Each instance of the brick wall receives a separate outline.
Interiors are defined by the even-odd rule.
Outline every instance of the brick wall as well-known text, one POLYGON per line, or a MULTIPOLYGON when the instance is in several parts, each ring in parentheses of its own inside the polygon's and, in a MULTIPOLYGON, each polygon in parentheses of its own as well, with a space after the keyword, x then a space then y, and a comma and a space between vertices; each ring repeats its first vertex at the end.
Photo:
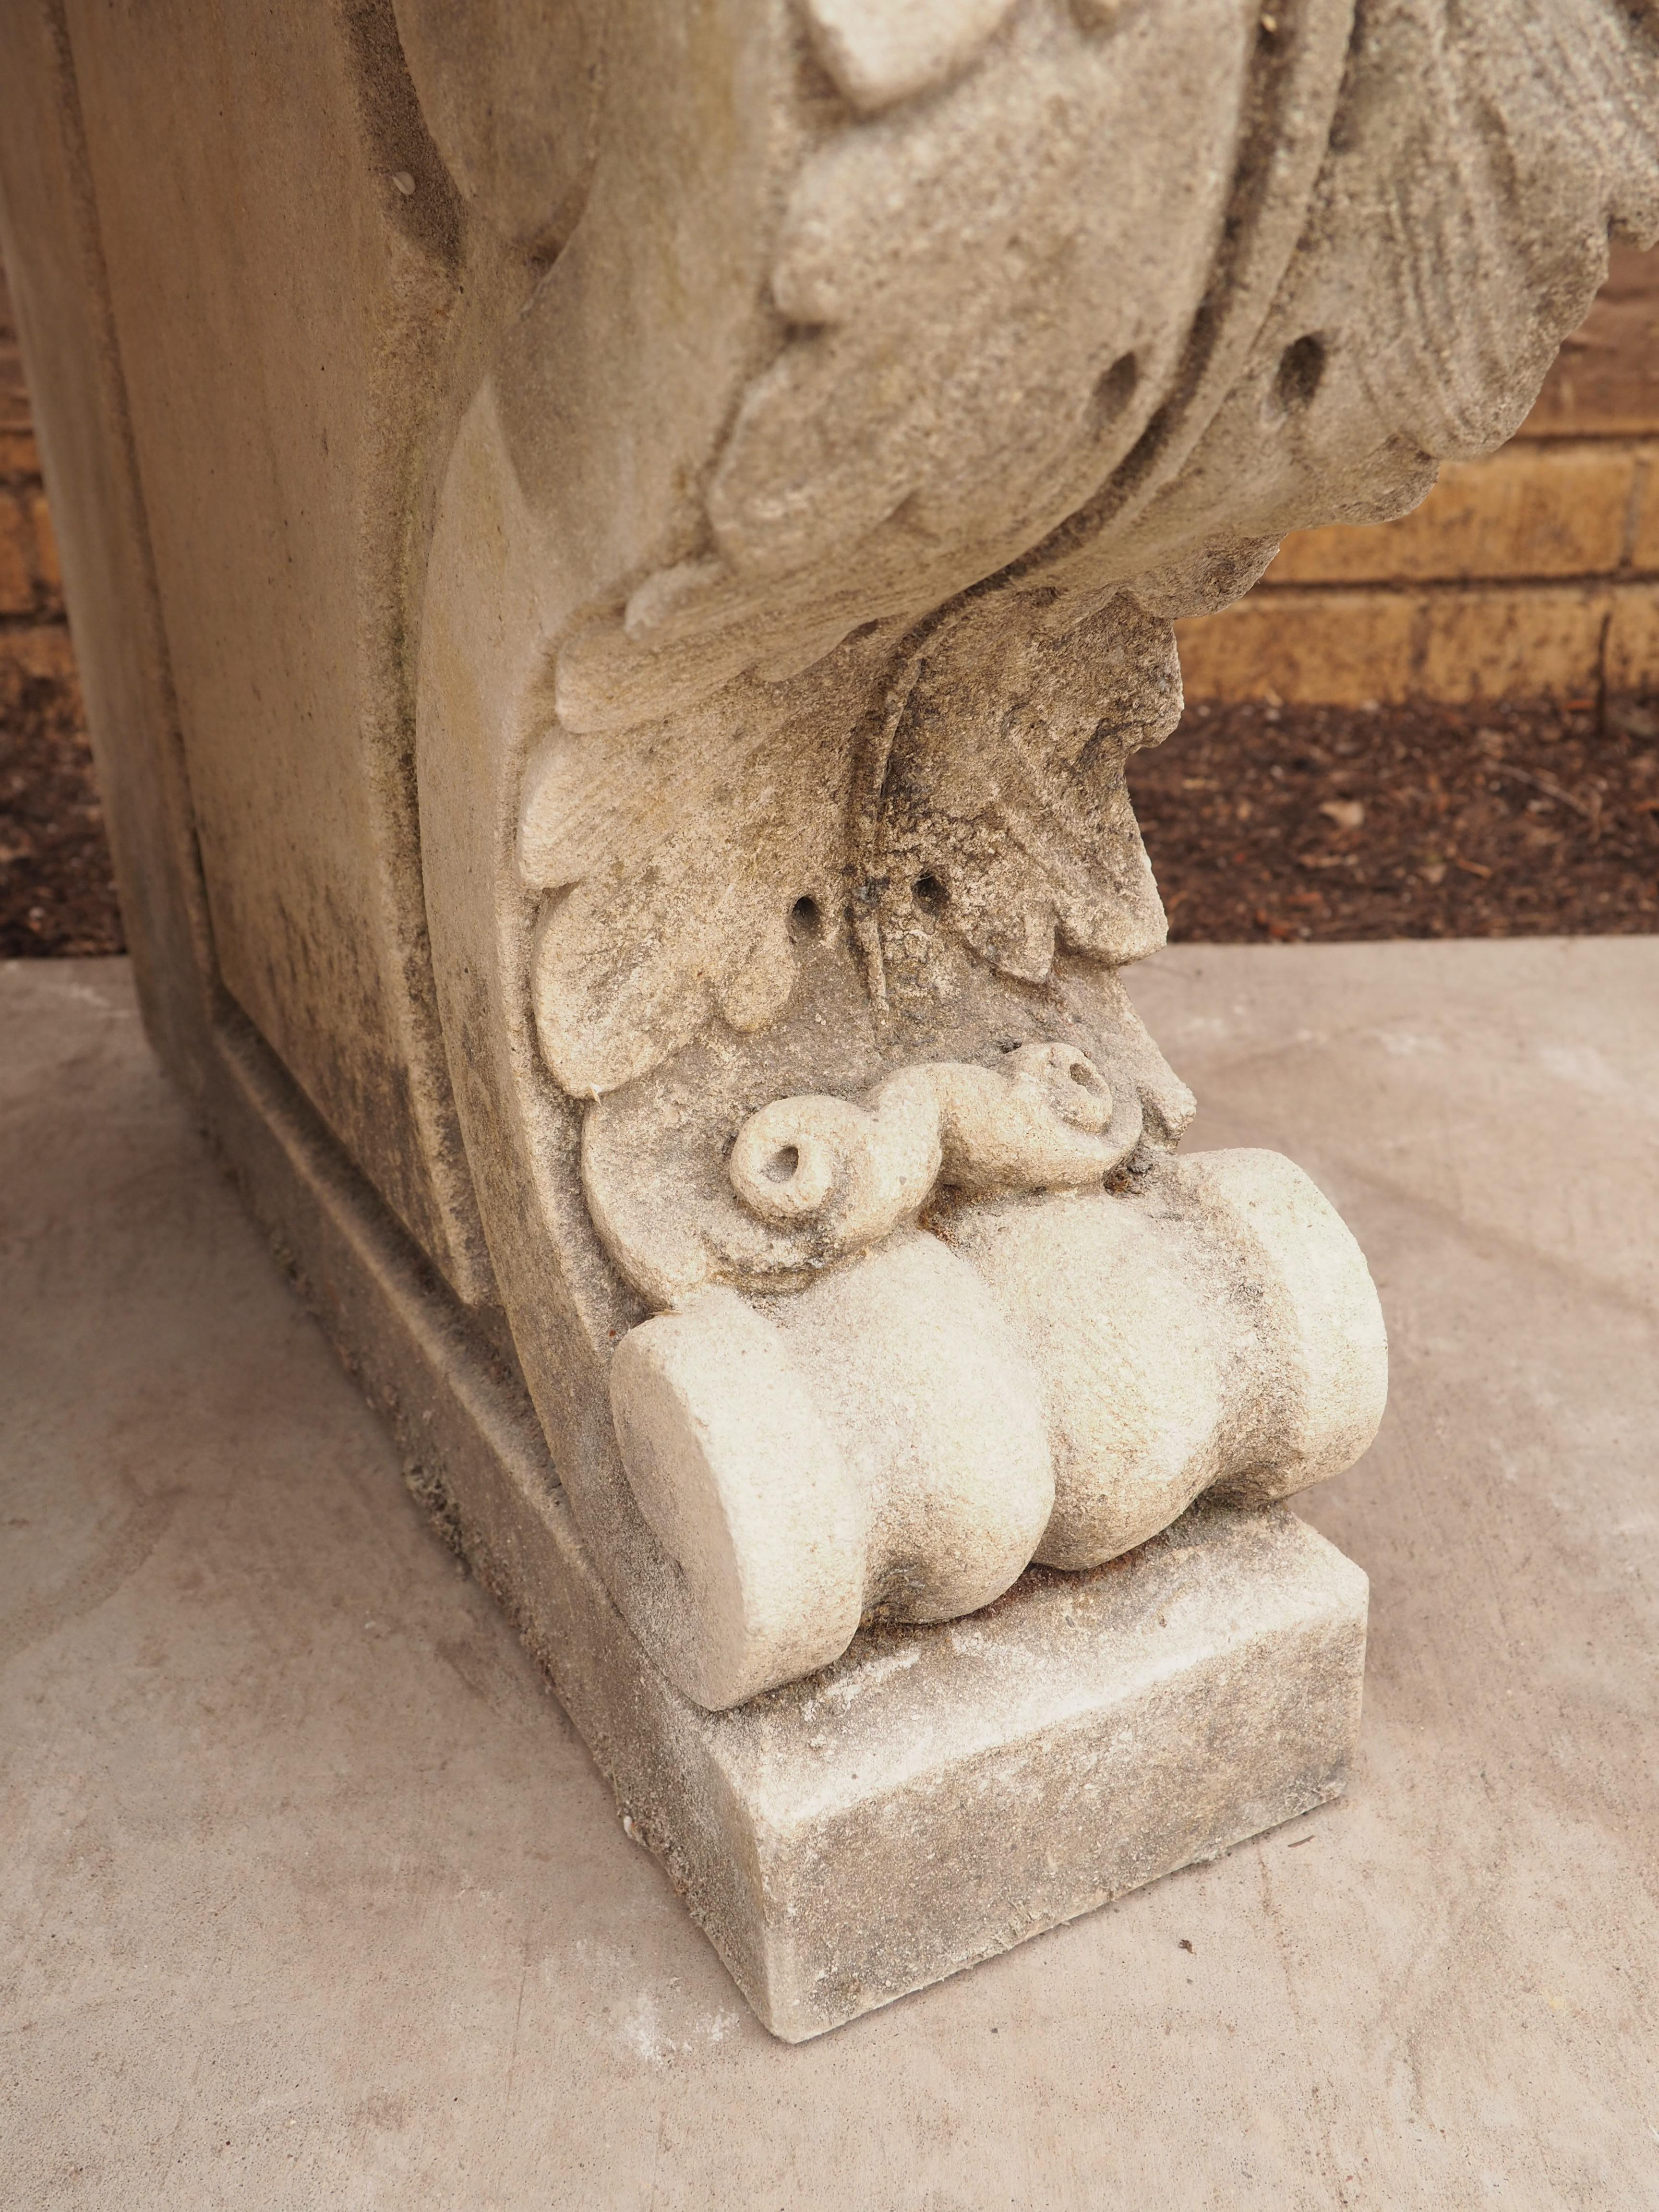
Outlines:
POLYGON ((4 272, 0 269, 0 702, 14 696, 20 681, 31 678, 71 678, 73 665, 58 562, 4 272))
POLYGON ((1188 696, 1356 704, 1420 695, 1452 702, 1499 696, 1593 699, 1659 684, 1659 254, 1615 249, 1608 282, 1582 331, 1568 341, 1528 421, 1510 444, 1485 461, 1447 466, 1435 491, 1414 514, 1387 526, 1334 527, 1291 537, 1261 583, 1233 609, 1180 627, 1188 696))
MULTIPOLYGON (((1358 703, 1421 695, 1453 701, 1493 696, 1585 697, 1651 689, 1659 679, 1659 255, 1616 249, 1610 278, 1582 331, 1568 342, 1527 425, 1501 453, 1482 462, 1448 466, 1433 494, 1413 514, 1386 526, 1333 528, 1292 536, 1254 592, 1222 614, 1179 626, 1188 696, 1358 703)), ((0 703, 29 677, 72 680, 73 665, 57 562, 3 271, 0 271, 0 703)))

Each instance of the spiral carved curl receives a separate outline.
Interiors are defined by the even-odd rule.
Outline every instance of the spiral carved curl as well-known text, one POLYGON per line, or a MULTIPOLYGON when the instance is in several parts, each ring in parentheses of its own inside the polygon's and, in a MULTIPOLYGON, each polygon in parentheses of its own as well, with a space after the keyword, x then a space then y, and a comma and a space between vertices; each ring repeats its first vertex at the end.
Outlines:
POLYGON ((775 1101, 750 1115, 739 1131, 730 1158, 730 1179, 740 1202, 768 1224, 793 1231, 813 1224, 836 1251, 855 1250, 875 1242, 917 1213, 941 1183, 968 1194, 1085 1186, 1098 1182, 1133 1151, 1141 1134, 1141 1108, 1132 1091, 1117 1102, 1094 1062, 1072 1047, 1048 1042, 1021 1047, 998 1068, 950 1060, 908 1067, 886 1079, 860 1103, 812 1094, 775 1101))

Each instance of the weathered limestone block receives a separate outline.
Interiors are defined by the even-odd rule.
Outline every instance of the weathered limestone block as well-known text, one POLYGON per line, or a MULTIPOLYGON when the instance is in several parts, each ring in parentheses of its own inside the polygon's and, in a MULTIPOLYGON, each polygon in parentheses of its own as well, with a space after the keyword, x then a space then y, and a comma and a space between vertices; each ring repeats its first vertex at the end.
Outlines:
POLYGON ((154 1022, 336 1330, 403 1425, 419 1494, 507 1601, 702 1920, 780 2033, 808 2033, 1332 1794, 1356 1727, 1364 1584, 1279 1503, 1363 1453, 1383 1405, 1382 1316, 1354 1241, 1304 1175, 1270 1152, 1182 1154, 1194 1102, 1135 1016, 1119 973, 1164 939, 1123 772, 1182 713, 1173 624, 1246 591, 1289 528, 1391 517, 1515 428, 1621 238, 1659 232, 1659 37, 1652 9, 1613 0, 508 0, 484 20, 434 0, 313 0, 249 21, 184 0, 129 18, 76 0, 21 0, 0 29, 0 174, 76 617, 154 1022), (532 1410, 541 1463, 477 1411, 495 1391, 532 1410))

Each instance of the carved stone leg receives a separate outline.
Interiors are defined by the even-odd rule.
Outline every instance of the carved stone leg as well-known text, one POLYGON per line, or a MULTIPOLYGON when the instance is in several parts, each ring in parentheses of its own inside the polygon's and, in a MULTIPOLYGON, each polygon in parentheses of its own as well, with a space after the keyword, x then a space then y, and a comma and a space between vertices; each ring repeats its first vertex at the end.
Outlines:
POLYGON ((72 0, 19 0, 0 31, 0 171, 75 617, 153 1027, 410 1453, 412 1487, 513 1610, 630 1812, 770 2026, 810 2035, 1340 1790, 1358 1719, 1365 1584, 1281 1503, 1364 1452, 1383 1407, 1382 1319, 1358 1247, 1306 1176, 1271 1152, 1182 1153, 1194 1102, 1136 1017, 1120 975, 1165 933, 1123 769, 1180 718, 1173 623, 1248 589, 1287 527, 1392 515, 1514 427, 1603 272, 1607 236, 1659 232, 1659 57, 1651 9, 1614 0, 1169 2, 1087 0, 509 0, 483 23, 443 0, 304 0, 253 26, 192 0, 129 21, 72 0))

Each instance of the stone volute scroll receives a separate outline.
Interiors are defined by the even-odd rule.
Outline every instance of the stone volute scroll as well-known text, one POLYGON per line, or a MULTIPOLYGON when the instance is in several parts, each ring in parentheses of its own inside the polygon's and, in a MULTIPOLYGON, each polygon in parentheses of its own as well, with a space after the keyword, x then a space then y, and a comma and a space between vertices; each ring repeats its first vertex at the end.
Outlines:
MULTIPOLYGON (((826 1669, 918 1624, 1012 1621, 994 1602, 1126 1561, 1200 1587, 1220 1544, 1289 1526, 1278 1501, 1353 1464, 1382 1416, 1387 1352, 1379 1303, 1355 1240, 1306 1174, 1271 1151, 1182 1152, 1194 1102, 1137 1018, 1121 973, 1163 945, 1165 922, 1124 781, 1127 756, 1171 734, 1182 705, 1172 624, 1245 592, 1291 528, 1392 517, 1424 497, 1441 462, 1486 452, 1513 431, 1605 270, 1607 239, 1659 230, 1659 50, 1651 12, 1616 0, 770 0, 685 10, 638 0, 526 0, 495 42, 436 0, 397 0, 398 33, 428 126, 467 210, 470 259, 418 623, 416 738, 422 873, 439 1006, 462 1133, 514 1348, 591 1559, 649 1662, 695 1709, 811 1711, 826 1669)), ((1351 1644, 1338 1757, 1276 1819, 1339 1788, 1358 1681, 1351 1644)))

